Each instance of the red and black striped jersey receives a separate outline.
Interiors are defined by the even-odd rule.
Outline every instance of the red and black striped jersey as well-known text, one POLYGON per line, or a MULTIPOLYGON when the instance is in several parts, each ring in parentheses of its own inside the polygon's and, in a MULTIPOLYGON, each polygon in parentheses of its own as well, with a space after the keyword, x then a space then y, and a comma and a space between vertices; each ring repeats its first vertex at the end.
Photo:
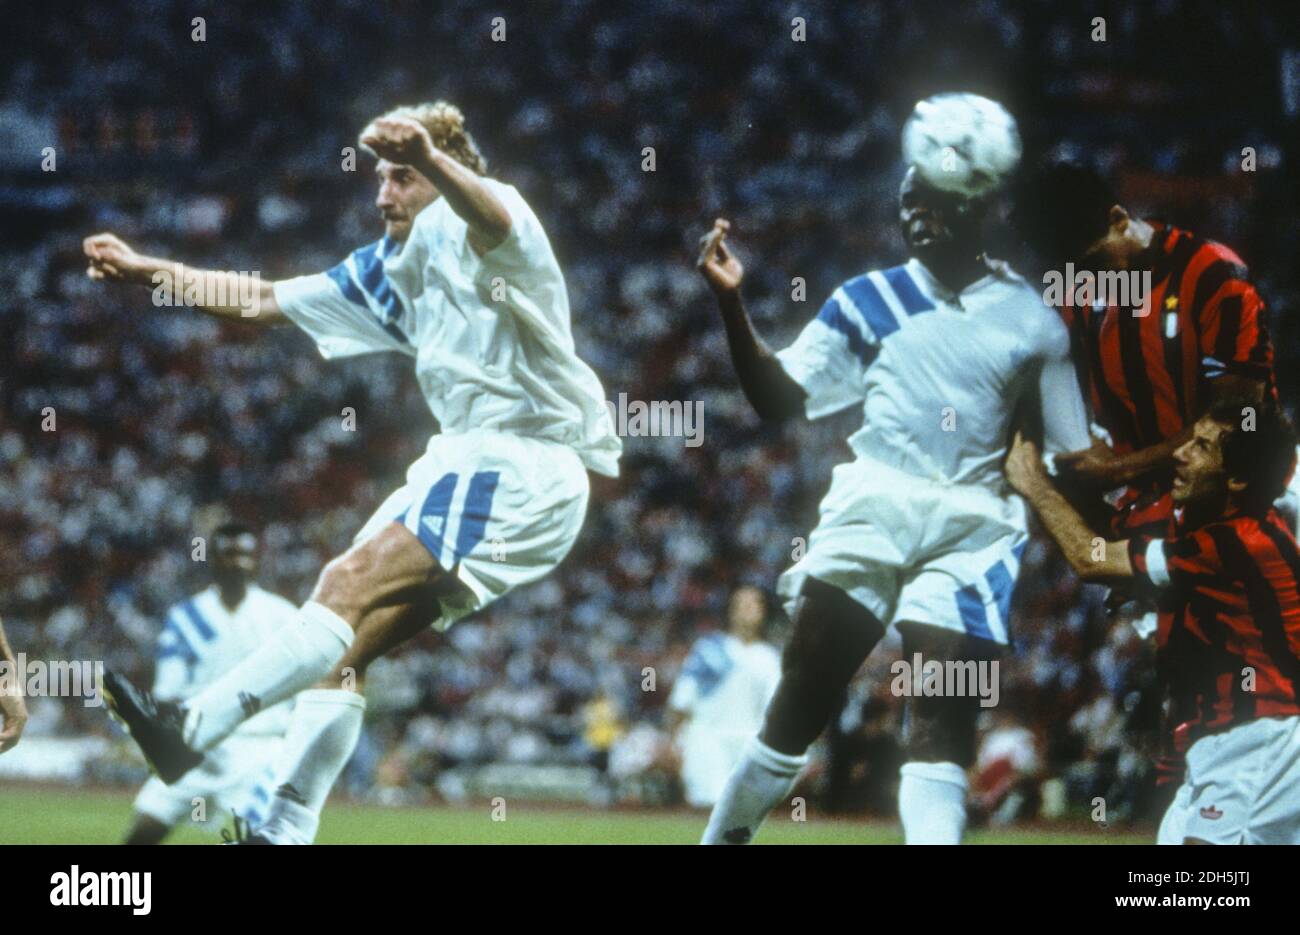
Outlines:
POLYGON ((1159 668, 1170 690, 1175 746, 1181 751, 1197 738, 1255 718, 1300 715, 1300 547, 1276 509, 1262 516, 1237 513, 1192 530, 1179 527, 1175 536, 1167 539, 1136 537, 1129 540, 1129 555, 1139 587, 1156 597, 1159 614, 1157 637, 1159 668))
POLYGON ((1106 308, 1066 305, 1060 311, 1071 334, 1072 350, 1085 396, 1089 398, 1096 421, 1110 433, 1114 449, 1121 454, 1150 447, 1182 431, 1209 407, 1209 381, 1229 372, 1272 382, 1273 351, 1264 320, 1264 305, 1240 257, 1228 247, 1154 220, 1149 300, 1139 309, 1111 304, 1106 308))

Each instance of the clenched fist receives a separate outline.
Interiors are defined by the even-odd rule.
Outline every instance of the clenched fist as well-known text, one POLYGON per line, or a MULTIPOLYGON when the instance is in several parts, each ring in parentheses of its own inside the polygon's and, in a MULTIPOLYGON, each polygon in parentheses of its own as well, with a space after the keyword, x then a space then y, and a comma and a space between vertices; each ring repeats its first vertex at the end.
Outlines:
POLYGON ((427 130, 416 120, 405 117, 385 117, 374 120, 362 131, 360 142, 374 152, 378 157, 394 163, 406 165, 418 165, 434 158, 434 144, 427 130))
POLYGON ((83 251, 90 261, 87 274, 91 279, 124 282, 148 282, 156 265, 147 260, 114 234, 105 232, 86 237, 83 242, 83 251))
POLYGON ((1025 439, 1018 430, 1008 452, 1004 468, 1005 474, 1012 488, 1022 494, 1028 494, 1036 485, 1045 481, 1051 483, 1036 443, 1025 439))

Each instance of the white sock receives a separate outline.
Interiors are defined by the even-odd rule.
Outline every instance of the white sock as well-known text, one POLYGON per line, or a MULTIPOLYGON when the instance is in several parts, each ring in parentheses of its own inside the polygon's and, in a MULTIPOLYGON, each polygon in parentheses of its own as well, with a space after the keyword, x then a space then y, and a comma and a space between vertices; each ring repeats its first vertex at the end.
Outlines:
POLYGON ((360 736, 366 702, 360 694, 340 689, 318 689, 301 692, 297 697, 292 719, 275 771, 277 787, 267 820, 256 830, 277 844, 312 844, 319 825, 319 817, 332 786, 352 755, 360 736))
POLYGON ((342 618, 323 605, 309 601, 301 607, 296 618, 278 629, 263 646, 204 689, 187 703, 188 711, 184 726, 185 741, 199 752, 209 750, 231 733, 243 720, 311 686, 327 675, 343 656, 353 640, 353 630, 342 618))
POLYGON ((951 762, 935 763, 909 762, 900 769, 899 810, 907 844, 960 844, 966 823, 966 810, 965 803, 968 784, 965 770, 951 762))
POLYGON ((769 811, 789 795, 802 768, 807 762, 807 756, 790 756, 777 752, 755 737, 747 746, 744 754, 732 772, 710 816, 701 844, 744 844, 750 841, 769 811))

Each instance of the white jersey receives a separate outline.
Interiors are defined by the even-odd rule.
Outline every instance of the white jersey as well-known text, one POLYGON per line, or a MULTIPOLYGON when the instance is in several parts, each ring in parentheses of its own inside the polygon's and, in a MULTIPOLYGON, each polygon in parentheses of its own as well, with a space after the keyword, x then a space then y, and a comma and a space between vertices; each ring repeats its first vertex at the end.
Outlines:
POLYGON ((420 212, 404 245, 386 237, 356 251, 330 271, 275 283, 275 297, 284 314, 311 336, 327 359, 387 350, 414 357, 418 382, 444 436, 483 428, 568 445, 593 472, 617 477, 621 443, 615 432, 597 376, 575 353, 566 285, 541 223, 514 187, 486 178, 481 180, 506 207, 513 221, 507 240, 481 256, 467 242, 467 225, 441 197, 420 212))
MULTIPOLYGON (((167 613, 165 626, 159 638, 153 694, 157 697, 168 700, 189 698, 233 668, 262 646, 275 630, 293 622, 298 610, 290 601, 250 583, 242 602, 232 611, 225 606, 215 585, 172 607, 167 613)), ((288 700, 265 710, 244 722, 237 731, 240 736, 280 735, 287 729, 293 702, 288 700)))
POLYGON ((689 716, 686 736, 697 735, 701 740, 721 733, 750 737, 761 727, 767 704, 775 690, 780 674, 780 654, 774 647, 764 642, 745 643, 730 633, 712 633, 700 638, 693 646, 669 697, 669 708, 689 716))
POLYGON ((1000 488, 1003 483, 1001 464, 1016 407, 1035 390, 1041 400, 1046 448, 1051 453, 1086 448, 1090 443, 1085 407, 1070 358, 1068 330, 1029 285, 1002 262, 990 262, 990 273, 955 295, 939 283, 915 257, 905 265, 858 276, 839 287, 791 346, 776 355, 786 371, 807 393, 806 409, 809 419, 825 416, 858 402, 864 406, 864 425, 848 441, 854 453, 928 480, 1000 488))

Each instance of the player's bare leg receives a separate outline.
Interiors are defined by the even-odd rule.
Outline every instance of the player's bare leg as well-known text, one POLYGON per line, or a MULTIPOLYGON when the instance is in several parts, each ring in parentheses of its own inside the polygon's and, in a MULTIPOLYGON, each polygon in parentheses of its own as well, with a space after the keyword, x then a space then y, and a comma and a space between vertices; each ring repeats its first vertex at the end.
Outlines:
MULTIPOLYGON (((916 696, 909 699, 906 744, 907 761, 900 771, 899 812, 907 843, 960 844, 966 823, 967 771, 975 759, 976 720, 980 711, 980 698, 973 692, 964 696, 916 696)), ((979 663, 996 659, 1004 652, 998 643, 929 625, 905 622, 897 625, 903 640, 903 658, 911 660, 919 653, 923 660, 943 663, 973 660, 979 663)))
POLYGON ((301 608, 297 622, 282 629, 276 638, 232 673, 219 679, 192 700, 185 725, 186 740, 193 749, 205 752, 226 736, 243 720, 265 706, 285 699, 318 682, 343 658, 364 621, 375 610, 418 601, 436 592, 449 593, 456 586, 415 535, 398 523, 392 523, 364 542, 357 544, 325 566, 309 601, 301 608))
POLYGON ((353 644, 326 678, 296 696, 294 714, 275 765, 276 793, 266 820, 256 831, 257 843, 309 844, 315 839, 320 815, 330 791, 350 759, 361 734, 365 710, 364 683, 368 664, 427 628, 441 613, 438 593, 431 587, 413 602, 379 608, 368 613, 357 630, 353 644))
POLYGON ((330 562, 322 571, 311 599, 258 651, 203 690, 186 705, 184 714, 157 703, 112 674, 106 677, 106 690, 115 711, 126 720, 134 737, 163 780, 173 783, 248 717, 315 684, 342 660, 368 616, 379 609, 424 601, 453 592, 460 584, 440 567, 417 537, 395 522, 330 562))
POLYGON ((782 655, 782 676, 766 713, 764 727, 733 771, 711 815, 702 844, 748 843, 769 811, 788 796, 806 760, 805 752, 840 707, 849 681, 885 631, 883 625, 871 613, 839 589, 811 577, 805 581, 795 612, 792 636, 782 655))

